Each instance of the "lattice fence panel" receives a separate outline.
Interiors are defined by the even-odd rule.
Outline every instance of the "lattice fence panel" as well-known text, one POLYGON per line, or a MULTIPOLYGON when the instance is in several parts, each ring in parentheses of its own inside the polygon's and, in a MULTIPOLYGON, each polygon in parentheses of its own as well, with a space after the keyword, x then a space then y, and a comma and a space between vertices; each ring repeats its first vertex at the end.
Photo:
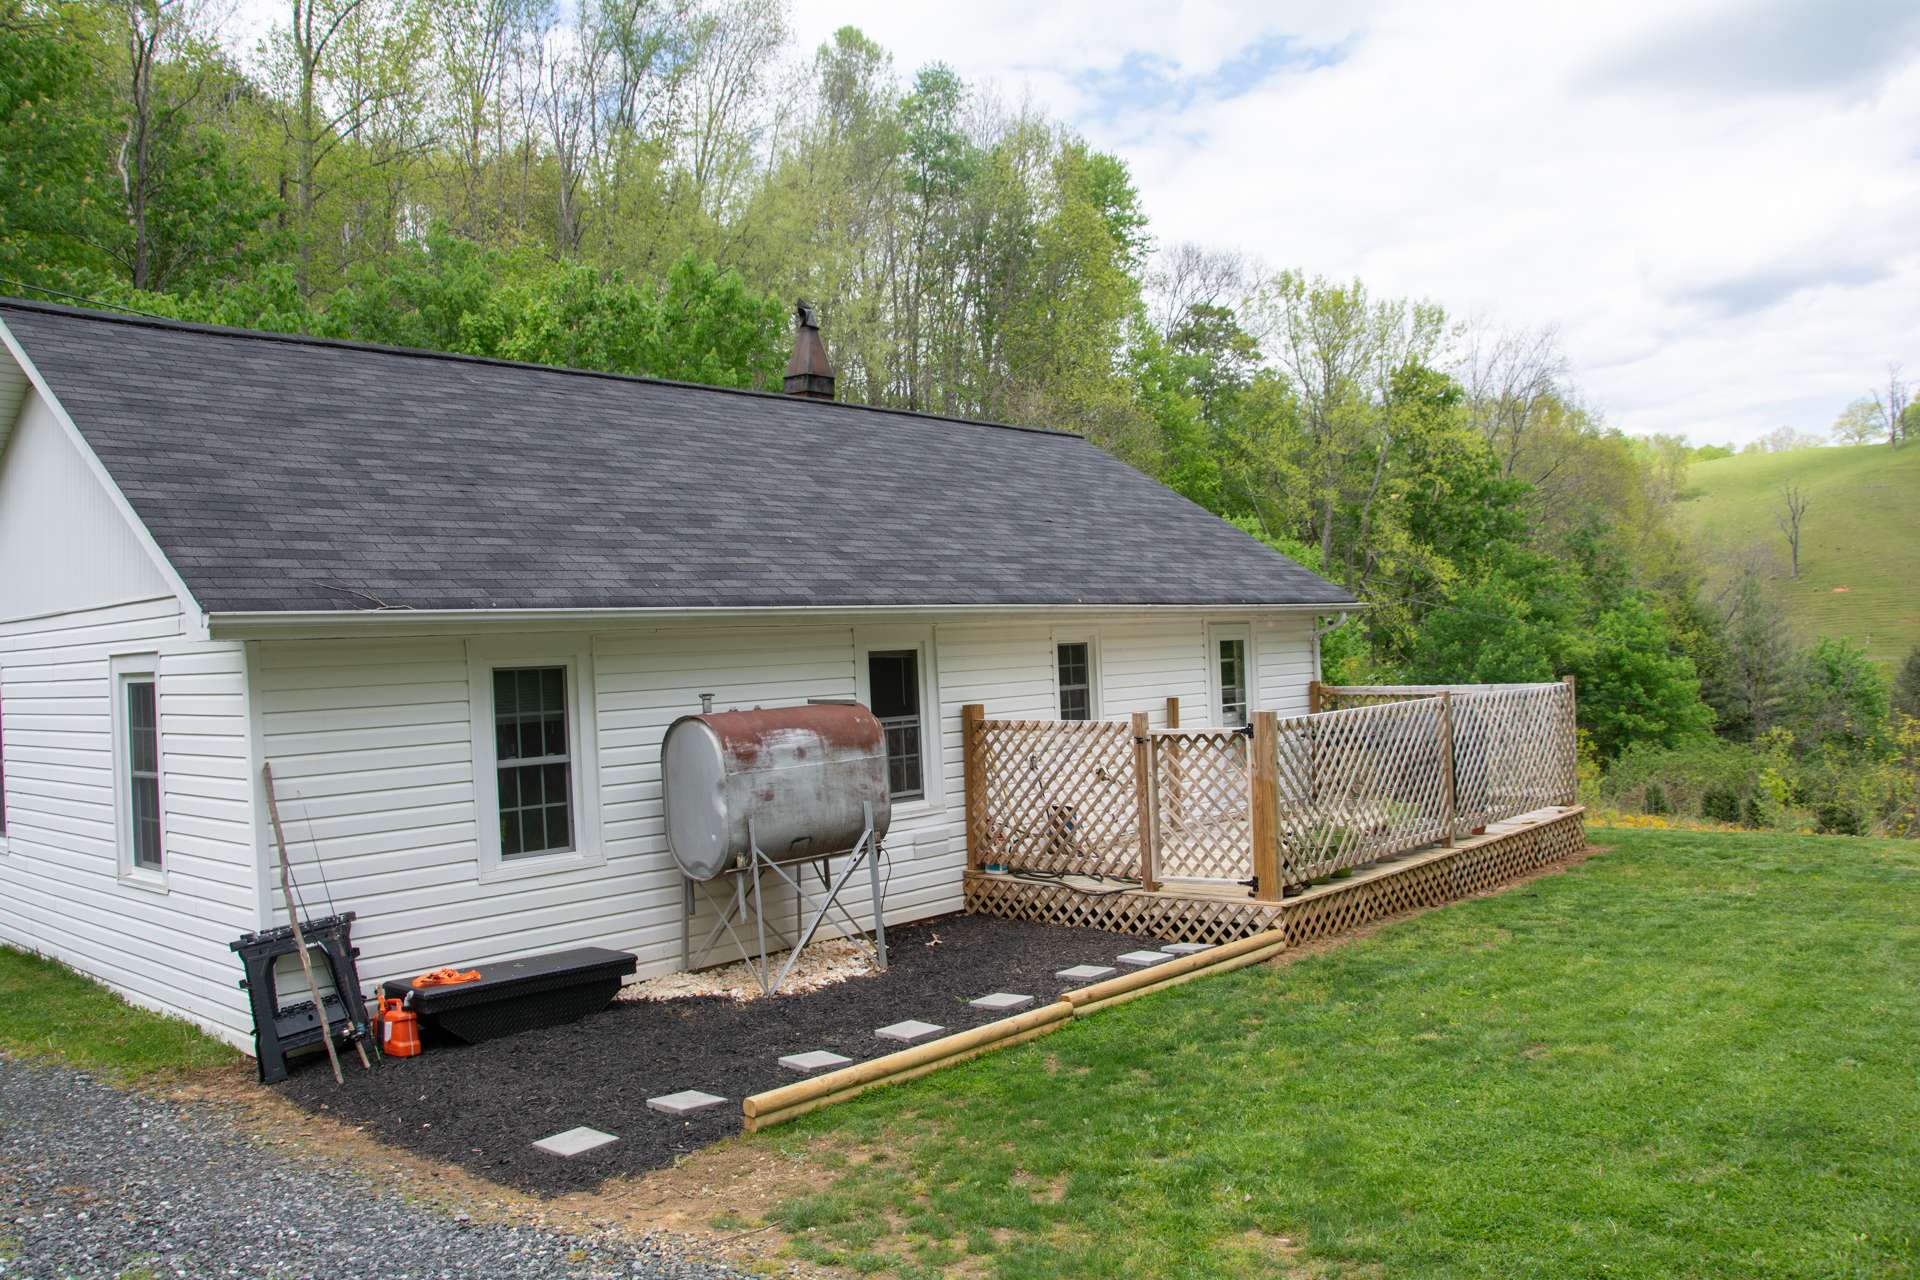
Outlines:
POLYGON ((1541 824, 1487 837, 1456 851, 1440 851, 1415 864, 1346 885, 1328 886, 1285 903, 1283 919, 1290 946, 1346 933, 1378 920, 1423 908, 1438 906, 1496 887, 1545 866, 1572 857, 1586 846, 1583 816, 1577 811, 1541 824))
POLYGON ((1126 876, 1139 874, 1139 827, 1136 802, 1134 750, 1130 726, 1121 722, 985 720, 976 723, 976 757, 983 776, 986 840, 990 860, 1036 871, 1126 876))
POLYGON ((1163 730, 1152 733, 1157 875, 1164 879, 1219 879, 1242 881, 1252 877, 1249 790, 1249 737, 1230 730, 1163 730))
POLYGON ((1513 685, 1389 686, 1323 686, 1322 697, 1331 706, 1345 708, 1380 706, 1433 697, 1444 692, 1450 697, 1459 832, 1465 832, 1545 807, 1575 803, 1577 788, 1573 689, 1561 682, 1513 685))
POLYGON ((1455 694, 1451 700, 1460 830, 1469 830, 1552 805, 1573 804, 1577 787, 1573 718, 1573 691, 1565 684, 1507 686, 1455 694))
POLYGON ((1281 878, 1290 887, 1447 838, 1448 831, 1446 781, 1441 743, 1442 715, 1440 698, 1395 701, 1281 720, 1278 727, 1278 759, 1281 878))
POLYGON ((970 875, 964 887, 968 912, 1068 926, 1096 928, 1151 937, 1164 941, 1215 944, 1237 940, 1276 926, 1284 909, 1281 903, 1137 892, 1082 892, 1069 885, 970 875))

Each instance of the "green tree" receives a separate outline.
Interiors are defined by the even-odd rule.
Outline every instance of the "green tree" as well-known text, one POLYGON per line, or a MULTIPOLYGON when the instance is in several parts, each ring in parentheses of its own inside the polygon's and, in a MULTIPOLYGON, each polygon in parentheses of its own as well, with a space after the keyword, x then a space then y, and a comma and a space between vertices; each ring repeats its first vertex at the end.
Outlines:
POLYGON ((1629 599, 1601 614, 1592 627, 1568 638, 1568 670, 1579 678, 1581 720, 1603 758, 1611 759, 1631 742, 1671 747, 1707 734, 1713 714, 1702 698, 1693 661, 1677 652, 1671 625, 1661 613, 1637 599, 1629 599))
POLYGON ((1851 754, 1877 754, 1887 747, 1890 701, 1887 683, 1857 640, 1822 637, 1792 657, 1787 667, 1780 723, 1789 730, 1800 748, 1826 747, 1851 754))
POLYGON ((107 88, 93 68, 110 55, 100 11, 86 6, 26 0, 6 0, 0 7, 0 274, 23 284, 73 290, 87 276, 106 271, 110 264, 94 243, 110 218, 114 196, 102 163, 113 109, 107 88))

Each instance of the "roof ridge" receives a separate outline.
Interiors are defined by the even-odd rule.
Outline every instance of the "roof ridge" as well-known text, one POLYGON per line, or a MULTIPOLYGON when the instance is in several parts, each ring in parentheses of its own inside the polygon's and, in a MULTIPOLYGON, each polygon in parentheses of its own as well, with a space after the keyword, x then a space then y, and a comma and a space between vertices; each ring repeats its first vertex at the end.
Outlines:
POLYGON ((0 295, 0 311, 20 310, 106 323, 311 347, 461 363, 751 397, 832 409, 847 409, 1084 441, 1084 433, 849 401, 826 401, 749 388, 737 388, 655 377, 359 341, 188 321, 136 312, 116 312, 0 295))

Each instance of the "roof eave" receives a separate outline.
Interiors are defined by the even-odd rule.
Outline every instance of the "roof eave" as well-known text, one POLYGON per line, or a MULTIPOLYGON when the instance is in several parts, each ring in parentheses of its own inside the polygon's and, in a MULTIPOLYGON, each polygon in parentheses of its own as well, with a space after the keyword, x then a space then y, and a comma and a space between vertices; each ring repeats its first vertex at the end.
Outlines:
POLYGON ((214 638, 255 639, 408 629, 430 632, 515 629, 589 629, 604 625, 682 624, 692 622, 777 622, 816 618, 893 620, 911 616, 1048 615, 1081 616, 1122 613, 1186 614, 1218 616, 1348 614, 1370 607, 1361 602, 1197 602, 1172 603, 827 605, 750 607, 646 608, 547 608, 427 610, 406 609, 212 612, 207 615, 209 631, 214 638))

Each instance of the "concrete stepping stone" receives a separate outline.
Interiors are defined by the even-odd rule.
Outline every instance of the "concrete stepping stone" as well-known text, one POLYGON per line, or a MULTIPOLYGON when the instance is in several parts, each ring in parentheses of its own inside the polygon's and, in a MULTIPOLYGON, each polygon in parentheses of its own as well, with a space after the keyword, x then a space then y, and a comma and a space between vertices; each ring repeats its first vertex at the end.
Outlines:
POLYGON ((1201 952, 1212 949, 1214 944, 1207 944, 1188 942, 1181 942, 1164 945, 1161 950, 1174 955, 1184 956, 1201 952))
POLYGON ((531 1143, 535 1148, 554 1156, 570 1158, 619 1141, 617 1136, 585 1126, 580 1126, 541 1139, 531 1143))
POLYGON ((1169 952, 1153 950, 1137 950, 1117 956, 1119 963, 1138 968, 1148 967, 1174 958, 1169 952))
POLYGON ((969 1001, 971 1007, 992 1011, 1007 1012, 1025 1007, 1035 1003, 1035 996, 1001 992, 997 992, 969 1001))
POLYGON ((1115 967, 1089 964, 1084 964, 1057 971, 1055 977, 1075 982, 1088 982, 1112 976, 1119 972, 1115 967))
POLYGON ((648 1099, 646 1104, 649 1109, 672 1116, 685 1116, 724 1104, 728 1099, 696 1090, 685 1090, 672 1094, 648 1099))
POLYGON ((941 1033, 945 1028, 939 1025, 917 1020, 908 1020, 877 1029, 875 1033, 877 1037, 906 1044, 918 1043, 941 1033))
POLYGON ((853 1062, 851 1058, 823 1050, 818 1050, 784 1056, 778 1059, 779 1065, 790 1070, 806 1073, 811 1073, 831 1068, 836 1068, 853 1062))

